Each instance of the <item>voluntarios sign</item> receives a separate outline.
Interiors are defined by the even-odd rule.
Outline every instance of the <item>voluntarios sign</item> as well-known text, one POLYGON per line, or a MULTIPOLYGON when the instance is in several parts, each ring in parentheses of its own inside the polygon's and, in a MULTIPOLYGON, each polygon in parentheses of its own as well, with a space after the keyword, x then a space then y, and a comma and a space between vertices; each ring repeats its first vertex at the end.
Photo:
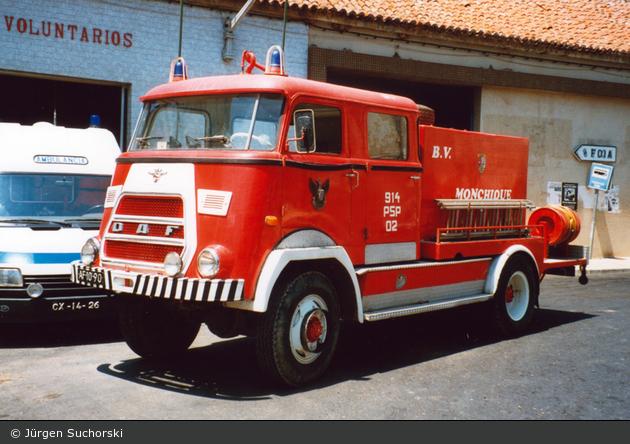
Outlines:
POLYGON ((47 38, 77 40, 81 42, 126 47, 132 47, 132 42, 133 34, 129 32, 82 26, 71 24, 41 20, 41 21, 30 19, 5 15, 4 20, 7 32, 16 32, 24 35, 41 36, 47 38))

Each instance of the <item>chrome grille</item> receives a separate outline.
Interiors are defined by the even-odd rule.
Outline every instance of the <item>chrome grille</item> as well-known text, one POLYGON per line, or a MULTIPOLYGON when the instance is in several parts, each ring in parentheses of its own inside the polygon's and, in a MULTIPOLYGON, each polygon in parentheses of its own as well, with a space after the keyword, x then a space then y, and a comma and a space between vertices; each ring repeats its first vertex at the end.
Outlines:
POLYGON ((139 264, 145 264, 150 267, 162 266, 167 253, 174 252, 182 256, 185 246, 184 219, 184 202, 180 196, 163 196, 123 195, 120 199, 103 239, 102 256, 104 262, 117 262, 139 264))

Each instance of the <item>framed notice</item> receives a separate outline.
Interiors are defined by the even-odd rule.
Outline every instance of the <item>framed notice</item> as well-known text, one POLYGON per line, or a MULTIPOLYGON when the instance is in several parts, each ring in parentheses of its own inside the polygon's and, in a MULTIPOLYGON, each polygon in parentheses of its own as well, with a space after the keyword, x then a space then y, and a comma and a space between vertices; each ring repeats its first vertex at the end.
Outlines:
POLYGON ((578 183, 562 183, 561 205, 572 209, 577 212, 578 183))

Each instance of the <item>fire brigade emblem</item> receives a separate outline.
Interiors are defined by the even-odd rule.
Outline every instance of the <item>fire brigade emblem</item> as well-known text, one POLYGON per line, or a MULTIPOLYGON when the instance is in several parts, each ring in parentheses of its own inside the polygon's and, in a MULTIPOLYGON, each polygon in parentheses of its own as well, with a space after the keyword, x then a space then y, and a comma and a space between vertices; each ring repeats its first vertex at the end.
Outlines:
POLYGON ((312 204, 315 209, 319 211, 326 205, 325 197, 329 189, 329 179, 322 185, 321 180, 317 179, 314 182, 312 178, 309 178, 309 184, 310 190, 312 194, 312 204))
POLYGON ((478 153, 477 158, 478 156, 478 171, 481 173, 483 173, 486 167, 486 155, 483 153, 478 153))
POLYGON ((154 183, 157 183, 161 177, 167 174, 167 172, 163 172, 162 169, 156 169, 153 171, 149 171, 148 174, 152 176, 154 183))

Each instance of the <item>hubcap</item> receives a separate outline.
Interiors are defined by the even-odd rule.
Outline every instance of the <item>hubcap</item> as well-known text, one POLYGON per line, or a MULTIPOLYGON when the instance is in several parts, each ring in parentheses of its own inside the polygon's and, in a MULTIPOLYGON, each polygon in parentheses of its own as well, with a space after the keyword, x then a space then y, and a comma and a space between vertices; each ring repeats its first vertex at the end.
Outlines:
POLYGON ((310 351, 315 351, 320 340, 322 341, 325 339, 326 327, 326 320, 325 315, 322 310, 317 309, 311 312, 305 319, 305 323, 303 343, 310 351))
POLYGON ((529 303, 530 292, 529 285, 526 275, 522 271, 518 271, 513 274, 507 286, 505 298, 508 316, 514 321, 518 321, 523 318, 527 310, 529 303))
POLYGON ((326 341, 327 327, 326 315, 327 307, 323 299, 317 295, 309 295, 302 300, 297 306, 294 312, 291 323, 291 328, 289 333, 290 345, 292 353, 296 360, 304 365, 313 362, 320 354, 320 347, 326 341))

